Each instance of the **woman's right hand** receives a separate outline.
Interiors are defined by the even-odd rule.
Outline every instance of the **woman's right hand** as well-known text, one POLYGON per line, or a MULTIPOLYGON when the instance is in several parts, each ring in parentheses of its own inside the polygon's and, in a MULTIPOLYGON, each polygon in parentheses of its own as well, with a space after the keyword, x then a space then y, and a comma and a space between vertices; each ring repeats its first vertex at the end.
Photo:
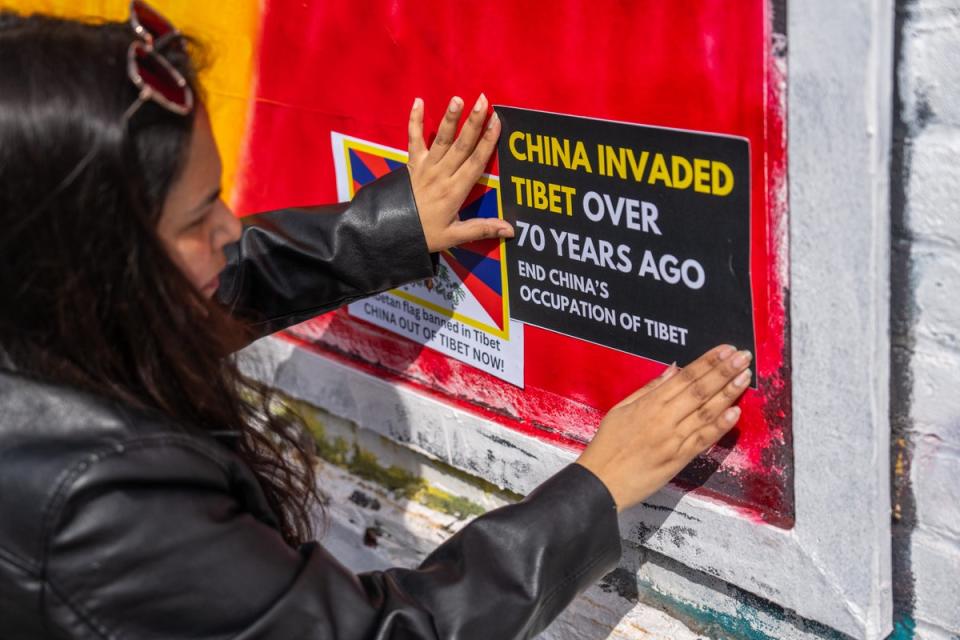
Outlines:
POLYGON ((453 97, 449 103, 432 144, 428 149, 424 137, 424 105, 422 99, 417 98, 411 111, 408 127, 409 141, 409 154, 407 167, 428 250, 433 253, 464 243, 482 239, 514 237, 514 230, 510 223, 501 219, 477 217, 462 221, 457 214, 465 199, 478 182, 494 152, 502 125, 495 113, 487 120, 489 105, 487 98, 482 93, 470 110, 458 136, 457 129, 463 115, 464 105, 462 98, 453 97))
POLYGON ((639 503, 662 487, 697 456, 712 446, 735 425, 740 416, 740 408, 731 406, 745 391, 751 378, 749 368, 751 354, 723 344, 709 351, 682 370, 671 366, 661 375, 614 406, 603 419, 596 436, 577 461, 596 475, 608 488, 620 511, 639 503))

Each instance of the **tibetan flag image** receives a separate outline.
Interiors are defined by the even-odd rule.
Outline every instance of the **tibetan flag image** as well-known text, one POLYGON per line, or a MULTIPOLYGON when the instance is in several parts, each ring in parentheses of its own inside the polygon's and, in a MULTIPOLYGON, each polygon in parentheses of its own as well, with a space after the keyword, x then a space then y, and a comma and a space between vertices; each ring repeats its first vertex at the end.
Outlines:
MULTIPOLYGON (((440 252, 436 276, 349 305, 348 313, 475 366, 512 383, 522 386, 522 325, 509 321, 506 270, 501 239, 491 239, 472 242, 440 252)), ((406 160, 406 152, 368 141, 335 132, 331 134, 339 199, 350 200, 360 188, 404 164, 406 160)), ((460 219, 500 217, 498 177, 484 175, 468 195, 460 212, 460 219)))

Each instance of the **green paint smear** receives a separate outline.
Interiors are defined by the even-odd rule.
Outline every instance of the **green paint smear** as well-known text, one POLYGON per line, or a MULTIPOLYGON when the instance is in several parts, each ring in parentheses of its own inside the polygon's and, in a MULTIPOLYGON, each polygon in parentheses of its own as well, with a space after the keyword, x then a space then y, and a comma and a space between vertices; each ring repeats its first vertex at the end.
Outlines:
POLYGON ((904 617, 895 621, 894 629, 890 636, 888 636, 888 640, 914 640, 916 624, 914 620, 908 616, 904 617))
MULTIPOLYGON (((484 507, 463 497, 454 495, 432 486, 423 479, 396 465, 385 466, 379 463, 375 455, 356 444, 351 445, 342 437, 329 438, 316 409, 296 400, 285 399, 286 407, 278 408, 277 411, 295 411, 310 431, 317 444, 317 453, 320 458, 359 477, 379 485, 396 495, 418 503, 437 511, 461 519, 486 513, 484 507)), ((455 475, 466 476, 461 472, 442 464, 436 464, 446 472, 456 471, 455 475)), ((482 483, 495 490, 494 484, 482 483)), ((485 485, 480 488, 492 493, 485 485)), ((472 483, 476 485, 477 481, 471 477, 472 483)))
MULTIPOLYGON (((701 607, 671 598, 667 598, 670 602, 671 614, 682 618, 686 618, 685 622, 691 627, 711 638, 728 638, 733 637, 748 640, 769 640, 773 637, 762 630, 756 612, 738 603, 736 616, 701 607)), ((658 594, 660 598, 664 598, 663 594, 658 594)))
POLYGON ((766 613, 772 620, 781 622, 786 627, 794 626, 809 634, 828 640, 849 640, 849 637, 827 626, 786 613, 782 609, 755 596, 743 594, 744 600, 738 600, 735 614, 724 613, 681 600, 658 591, 645 584, 640 583, 640 601, 665 611, 669 615, 678 619, 691 629, 709 638, 752 640, 774 640, 782 634, 783 629, 778 623, 775 628, 759 617, 761 612, 766 613))

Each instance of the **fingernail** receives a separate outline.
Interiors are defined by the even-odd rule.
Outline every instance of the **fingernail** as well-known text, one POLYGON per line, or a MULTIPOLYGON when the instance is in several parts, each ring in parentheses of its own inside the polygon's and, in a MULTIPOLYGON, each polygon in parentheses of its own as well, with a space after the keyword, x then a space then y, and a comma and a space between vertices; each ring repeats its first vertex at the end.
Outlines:
POLYGON ((741 414, 741 411, 739 407, 729 407, 724 413, 724 420, 731 423, 737 421, 741 414))
POLYGON ((481 93, 476 102, 473 108, 473 112, 476 113, 480 112, 483 106, 485 99, 484 93, 481 93))
POLYGON ((422 107, 423 102, 421 98, 420 97, 416 97, 413 102, 412 110, 416 110, 422 107))
POLYGON ((734 381, 735 386, 740 387, 746 386, 746 384, 750 381, 752 373, 750 369, 747 369, 739 374, 734 381))
POLYGON ((678 369, 676 365, 678 364, 674 360, 666 369, 663 374, 666 379, 674 375, 678 369))
POLYGON ((747 351, 742 351, 737 353, 733 360, 733 364, 737 367, 744 366, 749 363, 752 357, 751 353, 747 351))
POLYGON ((451 113, 455 113, 459 111, 462 106, 462 100, 456 96, 451 99, 449 106, 449 110, 451 113))
POLYGON ((720 356, 721 361, 725 360, 733 354, 737 350, 731 345, 724 345, 721 349, 719 353, 719 358, 720 356))
POLYGON ((490 118, 487 127, 488 130, 493 128, 495 123, 499 121, 499 117, 497 113, 495 111, 492 116, 490 118))

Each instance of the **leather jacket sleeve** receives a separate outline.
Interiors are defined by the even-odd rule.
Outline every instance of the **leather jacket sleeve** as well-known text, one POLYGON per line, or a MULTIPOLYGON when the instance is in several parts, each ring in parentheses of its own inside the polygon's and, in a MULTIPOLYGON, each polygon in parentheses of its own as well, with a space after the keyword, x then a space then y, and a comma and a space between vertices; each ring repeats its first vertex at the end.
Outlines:
POLYGON ((482 515, 442 545, 415 570, 398 569, 353 575, 315 542, 293 550, 257 512, 241 506, 256 483, 248 469, 230 453, 183 434, 170 434, 133 441, 101 452, 64 477, 62 489, 46 516, 51 525, 44 562, 48 591, 45 607, 61 633, 50 637, 227 640, 271 639, 380 640, 498 639, 530 638, 544 628, 579 592, 614 567, 621 553, 615 506, 604 485, 587 469, 572 463, 520 502, 482 515))
POLYGON ((217 298, 250 326, 254 339, 274 332, 363 297, 434 275, 436 260, 428 251, 406 167, 401 167, 360 189, 351 202, 308 208, 292 208, 254 215, 243 219, 244 228, 239 241, 226 247, 228 265, 222 273, 217 298))

